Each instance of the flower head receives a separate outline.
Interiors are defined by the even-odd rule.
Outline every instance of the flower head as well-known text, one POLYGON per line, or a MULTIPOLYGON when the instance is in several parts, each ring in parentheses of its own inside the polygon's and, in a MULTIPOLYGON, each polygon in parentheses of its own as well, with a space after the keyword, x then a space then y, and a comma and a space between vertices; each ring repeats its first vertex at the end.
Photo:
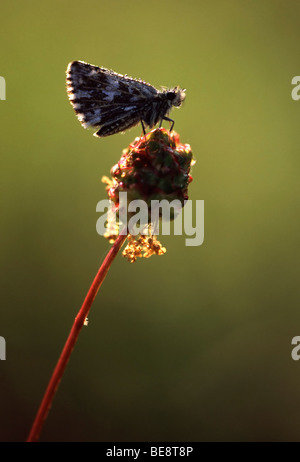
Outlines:
MULTIPOLYGON (((192 180, 190 169, 193 162, 193 156, 189 145, 180 143, 179 135, 175 132, 170 132, 162 128, 158 128, 135 140, 128 148, 124 150, 119 161, 111 170, 112 181, 106 177, 101 180, 107 184, 107 192, 116 209, 120 211, 120 193, 127 192, 127 205, 132 201, 138 199, 142 200, 147 204, 148 212, 148 225, 151 229, 151 201, 156 200, 160 201, 165 200, 171 202, 175 199, 179 200, 182 207, 188 198, 188 185, 192 180)), ((129 240, 132 250, 132 255, 136 255, 134 259, 128 259, 135 262, 136 256, 142 256, 147 257, 153 254, 163 254, 166 250, 160 246, 160 250, 156 246, 161 244, 152 235, 149 242, 141 235, 136 240, 132 235, 129 240), (133 250, 133 243, 134 239, 136 242, 133 250)), ((117 234, 115 229, 109 229, 109 223, 106 237, 113 240, 117 234)), ((125 252, 127 257, 131 252, 125 252)), ((174 219, 174 214, 169 218, 174 219)))

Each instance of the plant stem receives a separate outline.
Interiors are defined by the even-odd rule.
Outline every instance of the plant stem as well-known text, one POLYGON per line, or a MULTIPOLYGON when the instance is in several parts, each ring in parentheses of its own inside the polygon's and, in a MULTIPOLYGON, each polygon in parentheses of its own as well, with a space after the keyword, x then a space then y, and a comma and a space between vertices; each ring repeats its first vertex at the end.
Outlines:
POLYGON ((110 266, 128 235, 120 233, 120 234, 112 246, 102 264, 76 317, 68 337, 48 385, 26 442, 34 442, 38 441, 42 428, 46 419, 63 374, 81 330, 83 326, 93 302, 101 285, 105 278, 110 266))

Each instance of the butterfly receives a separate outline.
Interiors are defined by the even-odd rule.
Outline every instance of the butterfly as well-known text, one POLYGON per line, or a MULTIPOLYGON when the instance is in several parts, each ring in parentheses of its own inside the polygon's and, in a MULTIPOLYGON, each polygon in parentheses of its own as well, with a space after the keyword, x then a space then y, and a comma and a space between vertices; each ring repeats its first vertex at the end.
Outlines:
POLYGON ((104 68, 95 66, 81 61, 74 61, 69 63, 66 73, 67 91, 69 99, 82 125, 86 128, 98 128, 94 136, 103 137, 124 131, 140 123, 141 123, 145 135, 145 124, 151 128, 165 120, 171 122, 170 132, 173 128, 175 122, 167 116, 173 106, 180 107, 185 98, 185 90, 177 86, 171 89, 163 89, 159 90, 142 80, 129 77, 104 68))

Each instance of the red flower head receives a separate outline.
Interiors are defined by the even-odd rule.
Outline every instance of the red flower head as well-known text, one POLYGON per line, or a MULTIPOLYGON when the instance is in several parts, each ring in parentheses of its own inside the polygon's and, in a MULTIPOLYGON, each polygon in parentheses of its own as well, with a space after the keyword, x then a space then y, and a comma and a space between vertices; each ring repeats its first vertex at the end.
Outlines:
MULTIPOLYGON (((102 179, 107 185, 107 191, 109 197, 115 205, 116 209, 119 209, 119 198, 121 192, 127 192, 127 204, 136 199, 140 199, 146 202, 149 213, 149 224, 151 224, 151 200, 166 200, 171 202, 175 199, 179 200, 182 206, 184 206, 184 201, 188 199, 188 186, 192 179, 190 174, 190 170, 193 160, 193 156, 189 145, 180 143, 179 135, 175 132, 170 132, 162 128, 158 128, 135 140, 128 148, 124 150, 121 159, 111 170, 112 181, 105 177, 102 179)), ((106 236, 113 241, 116 236, 116 232, 109 231, 106 236)), ((151 236, 152 241, 154 238, 154 247, 159 244, 155 237, 151 236)), ((142 235, 143 246, 140 241, 138 245, 144 247, 144 237, 142 235)), ((148 247, 146 253, 144 256, 150 256, 148 247)), ((158 249, 152 253, 159 253, 158 249)))

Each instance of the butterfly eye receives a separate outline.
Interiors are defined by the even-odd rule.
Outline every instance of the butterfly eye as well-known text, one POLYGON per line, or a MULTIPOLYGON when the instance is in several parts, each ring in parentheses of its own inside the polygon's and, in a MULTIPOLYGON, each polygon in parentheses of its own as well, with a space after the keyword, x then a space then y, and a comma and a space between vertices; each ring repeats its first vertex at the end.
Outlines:
POLYGON ((172 101, 176 98, 176 94, 172 91, 170 91, 166 93, 166 96, 168 100, 172 101))

